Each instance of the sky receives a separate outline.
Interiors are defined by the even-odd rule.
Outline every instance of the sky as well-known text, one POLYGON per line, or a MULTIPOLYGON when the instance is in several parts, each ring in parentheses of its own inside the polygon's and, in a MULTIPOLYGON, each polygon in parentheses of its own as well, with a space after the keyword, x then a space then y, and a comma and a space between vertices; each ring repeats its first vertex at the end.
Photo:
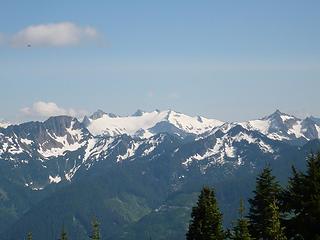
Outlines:
POLYGON ((257 118, 270 114, 277 109, 301 117, 312 115, 320 117, 319 99, 320 79, 320 1, 272 0, 264 1, 198 0, 125 1, 39 0, 18 1, 14 0, 0 0, 0 120, 15 122, 44 119, 52 115, 66 114, 80 117, 99 109, 121 115, 128 115, 139 109, 150 111, 156 109, 171 109, 191 115, 200 115, 225 121, 239 121, 257 118))

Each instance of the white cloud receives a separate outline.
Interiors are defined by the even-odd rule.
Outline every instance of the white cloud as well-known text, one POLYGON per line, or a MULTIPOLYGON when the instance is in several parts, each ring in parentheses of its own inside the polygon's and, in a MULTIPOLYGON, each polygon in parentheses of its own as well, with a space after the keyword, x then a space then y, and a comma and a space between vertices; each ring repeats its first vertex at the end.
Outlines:
POLYGON ((85 42, 91 41, 97 39, 99 34, 95 28, 88 26, 79 26, 71 22, 62 22, 60 23, 55 23, 35 25, 28 26, 12 36, 10 40, 11 45, 16 47, 29 45, 34 46, 40 46, 59 47, 76 45, 85 42))
POLYGON ((78 110, 71 108, 67 109, 60 107, 55 103, 53 102, 48 102, 40 101, 33 103, 32 107, 25 107, 21 109, 20 110, 23 115, 30 117, 40 117, 40 118, 53 116, 62 115, 67 115, 77 117, 83 117, 83 116, 88 113, 84 110, 78 110))

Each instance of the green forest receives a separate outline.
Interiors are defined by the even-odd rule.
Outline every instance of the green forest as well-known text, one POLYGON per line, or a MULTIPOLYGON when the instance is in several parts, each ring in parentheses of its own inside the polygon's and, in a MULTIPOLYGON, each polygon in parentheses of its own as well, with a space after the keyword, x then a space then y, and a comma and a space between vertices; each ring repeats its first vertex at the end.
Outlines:
MULTIPOLYGON (((190 223, 186 235, 186 240, 222 240, 226 239, 235 240, 307 240, 320 240, 320 153, 309 155, 307 162, 307 167, 305 172, 299 171, 293 166, 291 176, 288 180, 286 187, 282 187, 272 173, 271 167, 267 165, 256 178, 255 188, 252 198, 248 199, 248 212, 245 208, 245 200, 240 201, 239 206, 238 219, 235 220, 232 227, 228 229, 224 229, 223 224, 223 215, 220 210, 216 199, 214 187, 204 186, 201 191, 197 202, 192 209, 190 223)), ((92 223, 92 230, 88 239, 97 240, 104 239, 100 232, 99 228, 100 224, 97 218, 93 218, 92 223)), ((62 224, 59 240, 68 240, 68 232, 62 224)), ((32 231, 26 234, 26 240, 32 240, 32 231)))

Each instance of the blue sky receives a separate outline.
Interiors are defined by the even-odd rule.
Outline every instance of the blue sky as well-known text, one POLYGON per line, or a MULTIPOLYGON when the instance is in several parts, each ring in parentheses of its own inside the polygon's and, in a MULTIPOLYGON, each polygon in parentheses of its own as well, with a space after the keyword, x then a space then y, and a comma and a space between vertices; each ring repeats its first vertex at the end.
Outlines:
POLYGON ((172 109, 192 115, 196 114, 228 121, 237 121, 263 116, 277 109, 303 117, 310 114, 320 116, 319 100, 320 78, 320 1, 271 1, 221 1, 71 1, 26 1, 0 1, 0 84, 2 90, 0 100, 0 118, 15 121, 45 118, 51 110, 55 113, 67 113, 79 115, 101 109, 123 115, 132 113, 138 108, 149 110, 158 109, 172 109))

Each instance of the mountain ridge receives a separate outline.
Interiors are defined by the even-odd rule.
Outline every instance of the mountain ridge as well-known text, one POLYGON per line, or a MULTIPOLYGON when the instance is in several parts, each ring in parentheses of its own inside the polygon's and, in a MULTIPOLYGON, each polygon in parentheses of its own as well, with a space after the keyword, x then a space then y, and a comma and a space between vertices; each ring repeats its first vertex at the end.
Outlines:
MULTIPOLYGON (((309 118, 302 120, 290 115, 282 113, 278 110, 271 114, 258 120, 253 120, 240 123, 226 123, 197 116, 192 117, 169 110, 148 112, 141 111, 128 117, 121 117, 99 110, 90 117, 89 127, 85 124, 86 118, 81 122, 76 118, 68 116, 59 116, 51 117, 42 122, 28 122, 17 125, 11 125, 5 128, 0 128, 0 160, 6 161, 22 173, 20 181, 26 186, 34 190, 41 190, 51 184, 55 184, 65 181, 70 181, 82 168, 87 170, 98 161, 107 161, 117 163, 127 160, 131 161, 136 158, 143 158, 158 150, 164 140, 163 136, 167 134, 176 136, 184 144, 188 142, 196 149, 204 142, 204 148, 186 156, 189 149, 185 149, 180 164, 186 169, 195 164, 205 173, 205 168, 225 163, 231 160, 234 167, 241 165, 248 158, 242 151, 248 146, 266 156, 270 155, 276 158, 277 150, 275 146, 284 142, 293 145, 301 146, 311 139, 320 139, 320 127, 313 119, 309 118), (124 125, 128 120, 131 129, 121 129, 116 127, 112 131, 118 134, 93 134, 90 124, 98 119, 103 119, 104 127, 108 128, 111 124, 119 121, 124 125), (36 169, 31 176, 28 172, 31 165, 36 169), (135 123, 133 127, 131 121, 135 123), (36 176, 41 174, 41 178, 36 176)), ((179 154, 179 148, 172 155, 179 154)))
MULTIPOLYGON (((223 194, 220 198, 222 208, 226 214, 226 225, 234 218, 229 207, 237 208, 237 192, 248 196, 250 192, 248 181, 266 164, 274 165, 277 176, 282 179, 289 174, 292 163, 301 169, 305 158, 311 149, 316 150, 320 146, 317 123, 313 118, 299 119, 279 111, 260 119, 237 123, 221 123, 210 129, 210 123, 218 123, 201 117, 191 117, 172 111, 156 111, 149 113, 140 110, 133 116, 125 117, 125 120, 153 120, 141 128, 136 127, 111 136, 107 134, 93 134, 86 125, 86 120, 80 121, 76 118, 68 116, 51 117, 42 122, 28 122, 0 129, 0 239, 21 239, 27 231, 33 230, 35 236, 44 239, 57 239, 51 230, 52 222, 57 229, 60 221, 66 221, 73 238, 81 238, 86 235, 90 225, 90 216, 99 213, 102 221, 113 228, 103 232, 113 239, 138 239, 129 236, 139 235, 136 229, 153 228, 159 225, 169 227, 175 234, 165 239, 183 239, 184 233, 193 200, 197 190, 204 184, 213 185, 223 194), (163 222, 163 218, 172 218, 176 215, 180 217, 171 225, 163 222), (34 221, 44 229, 39 231, 29 224, 34 221), (50 218, 43 217, 57 210, 50 218), (178 225, 178 231, 171 228, 178 225), (147 221, 154 221, 150 226, 147 221), (299 132, 293 132, 298 127, 299 132)), ((90 121, 106 118, 109 124, 122 118, 99 111, 90 121)))

